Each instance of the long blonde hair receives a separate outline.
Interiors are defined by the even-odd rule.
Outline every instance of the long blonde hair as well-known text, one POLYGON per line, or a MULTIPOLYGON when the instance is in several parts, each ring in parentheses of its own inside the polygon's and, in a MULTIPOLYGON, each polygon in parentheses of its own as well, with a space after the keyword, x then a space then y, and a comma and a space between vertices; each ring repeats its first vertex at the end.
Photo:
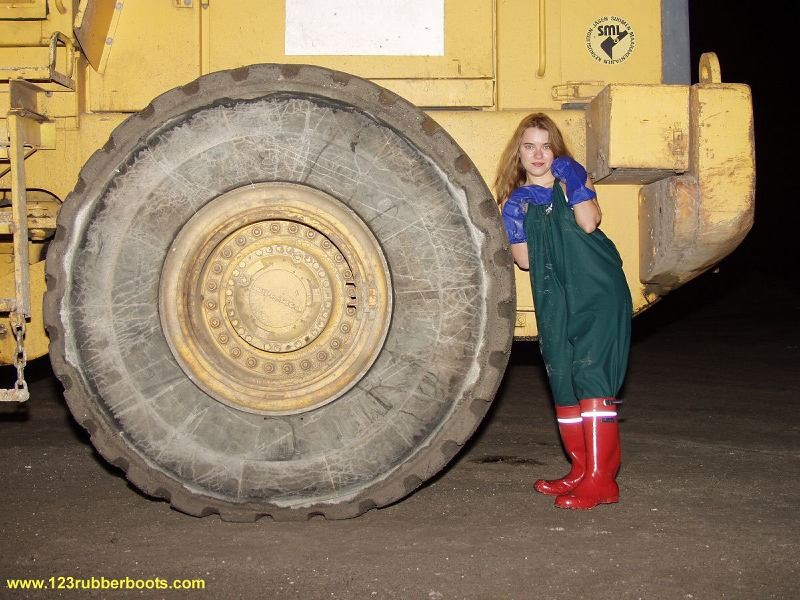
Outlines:
POLYGON ((494 185, 497 202, 501 204, 509 197, 513 190, 525 183, 526 179, 526 172, 519 158, 520 145, 525 131, 529 128, 537 128, 549 132, 549 143, 555 157, 562 156, 572 156, 564 141, 561 133, 558 127, 552 119, 543 113, 533 113, 522 119, 506 146, 500 158, 497 169, 497 174, 494 185))

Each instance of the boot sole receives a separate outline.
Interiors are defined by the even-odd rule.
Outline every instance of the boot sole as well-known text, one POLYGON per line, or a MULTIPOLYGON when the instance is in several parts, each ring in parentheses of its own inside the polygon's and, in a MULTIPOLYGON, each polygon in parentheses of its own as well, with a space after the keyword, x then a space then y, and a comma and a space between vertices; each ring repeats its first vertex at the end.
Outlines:
POLYGON ((534 491, 541 494, 549 496, 557 496, 567 494, 577 487, 577 483, 574 485, 564 489, 563 491, 547 490, 543 490, 538 488, 536 482, 533 487, 534 491))
POLYGON ((596 503, 589 506, 570 505, 564 506, 561 505, 556 502, 554 505, 558 508, 572 510, 589 510, 599 505, 604 504, 609 504, 618 503, 619 499, 619 496, 614 496, 598 499, 596 503))

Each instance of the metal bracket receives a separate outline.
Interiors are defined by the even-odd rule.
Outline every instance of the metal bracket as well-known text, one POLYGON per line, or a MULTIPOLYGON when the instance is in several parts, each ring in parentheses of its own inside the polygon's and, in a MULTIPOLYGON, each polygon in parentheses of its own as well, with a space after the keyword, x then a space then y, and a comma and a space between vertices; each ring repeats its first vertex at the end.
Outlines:
POLYGON ((720 64, 717 55, 712 52, 701 54, 699 65, 699 75, 701 83, 722 83, 720 64))
POLYGON ((547 47, 546 38, 546 0, 539 0, 538 5, 538 14, 539 18, 538 22, 539 28, 538 34, 539 52, 539 61, 536 76, 538 78, 544 78, 546 71, 546 51, 547 47))
POLYGON ((25 402, 29 396, 24 376, 26 357, 24 342, 26 321, 31 317, 30 296, 28 210, 26 192, 25 161, 27 157, 25 148, 38 149, 42 144, 42 125, 51 122, 48 118, 38 112, 37 96, 42 90, 38 86, 22 80, 9 81, 10 109, 7 114, 8 130, 8 158, 10 162, 11 182, 11 216, 10 229, 13 239, 15 278, 15 298, 0 299, 0 306, 9 313, 9 319, 13 328, 17 346, 14 362, 17 369, 17 381, 14 388, 0 391, 0 401, 25 402))
POLYGON ((51 36, 49 48, 49 55, 48 68, 51 80, 68 89, 75 90, 75 83, 72 77, 74 72, 75 62, 75 49, 71 40, 62 33, 57 31, 51 36), (57 68, 57 48, 60 43, 64 45, 67 54, 66 57, 66 73, 60 73, 57 68))
POLYGON ((575 100, 589 101, 595 97, 605 86, 604 81, 569 81, 564 84, 553 86, 551 93, 553 99, 559 101, 577 101, 575 100))
MULTIPOLYGON (((72 41, 63 33, 55 31, 49 39, 47 46, 41 45, 29 47, 27 55, 31 64, 9 66, 0 64, 0 80, 25 80, 37 83, 40 87, 53 91, 75 90, 76 85, 73 77, 78 53, 72 41), (64 67, 64 72, 59 70, 59 47, 64 47, 61 55, 64 67)), ((14 46, 7 49, 14 51, 14 46)), ((0 45, 0 51, 4 50, 0 45)))

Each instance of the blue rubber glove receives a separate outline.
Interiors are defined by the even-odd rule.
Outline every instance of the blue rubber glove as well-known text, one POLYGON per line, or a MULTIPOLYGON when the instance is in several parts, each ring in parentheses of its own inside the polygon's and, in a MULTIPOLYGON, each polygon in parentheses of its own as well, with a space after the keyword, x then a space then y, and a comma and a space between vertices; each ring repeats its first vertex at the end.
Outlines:
POLYGON ((526 213, 526 204, 543 205, 549 204, 553 190, 536 185, 517 187, 502 207, 502 216, 509 241, 512 244, 528 242, 524 229, 524 221, 526 213))
POLYGON ((556 178, 562 181, 566 184, 567 190, 568 206, 572 207, 582 202, 596 198, 596 193, 592 190, 586 187, 587 173, 583 166, 573 159, 566 156, 556 157, 551 166, 551 171, 556 178))
POLYGON ((525 201, 520 197, 514 197, 513 193, 505 203, 504 202, 501 213, 508 239, 511 244, 523 243, 527 242, 527 237, 524 230, 524 221, 526 212, 525 201))
POLYGON ((512 193, 509 199, 518 198, 524 202, 539 206, 542 205, 549 205, 551 202, 552 188, 547 188, 537 185, 527 185, 516 188, 512 193))

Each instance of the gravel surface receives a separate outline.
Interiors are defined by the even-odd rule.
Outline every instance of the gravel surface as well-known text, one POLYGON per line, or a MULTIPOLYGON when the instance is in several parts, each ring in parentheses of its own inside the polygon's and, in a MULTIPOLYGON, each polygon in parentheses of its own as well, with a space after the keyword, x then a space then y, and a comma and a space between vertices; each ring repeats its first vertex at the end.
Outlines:
POLYGON ((0 496, 4 509, 0 517, 0 598, 46 597, 375 598, 427 599, 476 598, 680 598, 800 598, 800 537, 796 518, 800 476, 800 418, 797 411, 800 394, 800 301, 795 294, 760 275, 738 281, 719 275, 705 275, 635 321, 635 340, 622 413, 623 467, 620 477, 621 503, 584 512, 562 511, 530 488, 537 477, 562 475, 567 467, 557 437, 537 345, 517 342, 503 385, 491 413, 469 445, 444 472, 404 501, 350 521, 223 523, 216 517, 193 519, 139 494, 94 452, 85 434, 72 421, 45 358, 32 364, 31 401, 21 411, 5 405, 0 416, 0 496), (5 585, 7 578, 123 578, 204 579, 205 591, 11 591, 5 585))

